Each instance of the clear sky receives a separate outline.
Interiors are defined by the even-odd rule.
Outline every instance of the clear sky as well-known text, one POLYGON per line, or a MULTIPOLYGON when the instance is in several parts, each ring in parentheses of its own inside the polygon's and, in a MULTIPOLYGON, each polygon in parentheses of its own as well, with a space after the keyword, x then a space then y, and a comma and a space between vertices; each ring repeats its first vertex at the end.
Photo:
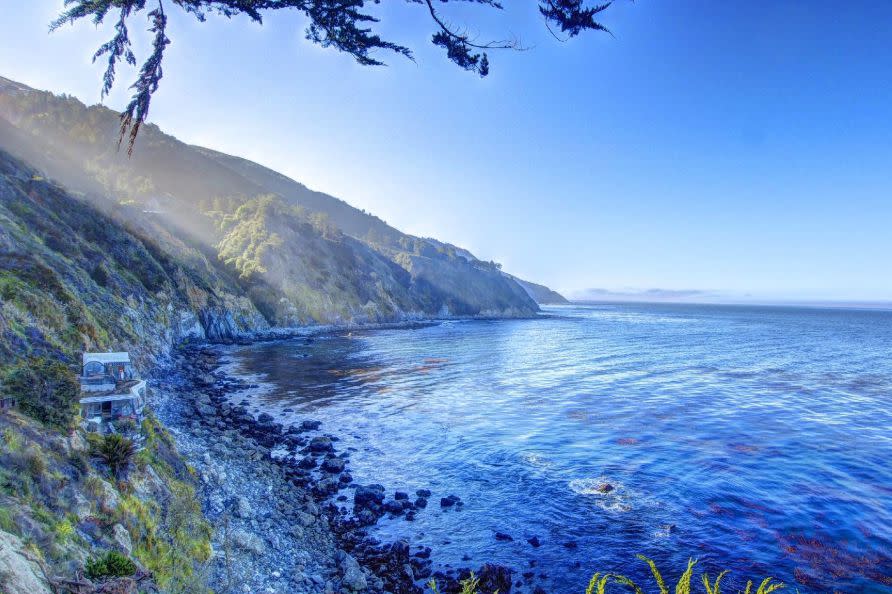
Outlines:
MULTIPOLYGON (((492 74, 483 80, 452 65, 428 41, 432 28, 419 7, 394 0, 383 3, 384 34, 415 49, 418 63, 387 55, 388 68, 362 68, 348 57, 310 45, 303 38, 304 22, 296 15, 270 15, 262 27, 248 21, 213 18, 203 25, 184 17, 173 17, 164 77, 149 119, 183 140, 250 158, 374 213, 406 232, 447 240, 504 264, 506 270, 578 296, 595 287, 605 296, 658 288, 670 295, 710 295, 733 300, 892 300, 892 2, 845 1, 618 0, 603 19, 616 35, 594 34, 566 43, 554 41, 537 16, 533 0, 508 0, 505 14, 447 4, 455 22, 475 17, 482 37, 518 33, 531 51, 491 54, 492 74)), ((102 65, 89 62, 94 49, 110 36, 108 24, 97 31, 89 22, 48 34, 47 27, 63 0, 0 0, 0 74, 40 88, 73 94, 88 103, 98 102, 102 65)), ((120 84, 106 104, 119 109, 126 101, 126 84, 120 84)), ((132 82, 132 72, 121 71, 119 83, 132 82)))

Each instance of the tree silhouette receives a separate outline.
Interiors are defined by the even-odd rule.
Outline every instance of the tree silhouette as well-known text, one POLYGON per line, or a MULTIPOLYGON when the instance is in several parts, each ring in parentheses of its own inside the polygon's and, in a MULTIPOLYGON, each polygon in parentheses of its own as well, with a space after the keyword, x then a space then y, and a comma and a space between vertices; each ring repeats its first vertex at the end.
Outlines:
MULTIPOLYGON (((147 119, 151 99, 162 77, 162 63, 164 52, 170 41, 166 34, 167 17, 164 5, 174 6, 204 22, 210 13, 230 17, 244 15, 261 24, 264 12, 289 9, 303 13, 309 22, 306 31, 307 39, 324 47, 331 47, 352 56, 362 65, 384 65, 376 55, 381 49, 412 59, 412 51, 403 45, 383 39, 373 30, 379 19, 368 11, 368 5, 377 5, 382 0, 64 0, 64 10, 51 25, 51 30, 87 17, 98 26, 112 13, 117 15, 114 37, 99 47, 93 59, 107 57, 107 67, 103 78, 102 97, 114 86, 116 66, 123 61, 135 66, 137 62, 131 46, 128 24, 130 18, 145 10, 153 40, 151 53, 141 66, 136 81, 131 85, 133 96, 121 116, 119 144, 128 137, 128 153, 132 153, 134 143, 141 125, 147 119)), ((517 40, 480 42, 467 29, 452 25, 441 11, 450 0, 402 0, 409 5, 418 5, 428 13, 433 23, 432 43, 444 49, 449 60, 464 69, 485 76, 489 73, 488 51, 496 49, 523 49, 517 40)), ((608 31, 596 19, 613 1, 591 5, 588 0, 510 0, 516 2, 535 3, 548 29, 557 37, 556 28, 569 39, 589 30, 608 31)), ((503 5, 499 0, 451 0, 453 4, 460 2, 502 11, 503 5)))

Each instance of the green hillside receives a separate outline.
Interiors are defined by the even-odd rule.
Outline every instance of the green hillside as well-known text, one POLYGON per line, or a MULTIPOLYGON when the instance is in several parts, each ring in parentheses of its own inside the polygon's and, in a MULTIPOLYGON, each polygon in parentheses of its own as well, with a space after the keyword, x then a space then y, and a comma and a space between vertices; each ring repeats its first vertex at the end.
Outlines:
POLYGON ((371 215, 250 161, 186 144, 150 125, 142 130, 132 159, 116 150, 118 114, 101 106, 87 107, 75 98, 38 91, 6 79, 0 79, 0 147, 37 169, 41 176, 57 181, 86 202, 145 237, 158 238, 158 252, 179 262, 185 257, 201 276, 223 284, 231 294, 245 296, 270 325, 391 321, 436 316, 527 316, 535 313, 539 306, 515 280, 451 244, 406 235, 371 215))

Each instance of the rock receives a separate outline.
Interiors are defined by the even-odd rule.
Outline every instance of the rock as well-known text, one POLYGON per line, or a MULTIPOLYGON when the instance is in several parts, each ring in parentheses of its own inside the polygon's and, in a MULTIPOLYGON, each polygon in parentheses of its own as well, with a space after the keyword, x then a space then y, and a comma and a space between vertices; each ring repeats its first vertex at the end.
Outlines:
POLYGON ((235 529, 229 532, 229 536, 230 540, 234 546, 240 549, 259 555, 264 552, 264 547, 262 541, 256 535, 241 529, 235 529))
POLYGON ((309 448, 311 452, 322 453, 329 452, 333 452, 334 449, 330 438, 323 436, 317 436, 310 441, 309 448))
POLYGON ((407 495, 409 494, 401 491, 396 491, 394 495, 394 499, 399 501, 402 500, 407 500, 409 496, 407 495))
POLYGON ((316 520, 315 516, 302 511, 298 511, 297 516, 298 520, 302 526, 307 527, 311 526, 316 520))
POLYGON ((129 556, 132 552, 132 541, 130 533, 123 525, 118 523, 114 525, 112 529, 113 539, 115 543, 121 550, 129 556))
POLYGON ((597 489, 599 493, 604 493, 604 494, 612 492, 614 488, 611 484, 607 483, 602 483, 604 484, 599 485, 597 489))
POLYGON ((534 536, 526 540, 528 543, 535 548, 537 548, 541 546, 541 542, 539 538, 536 536, 534 536))
POLYGON ((100 478, 98 482, 99 488, 99 492, 96 494, 99 504, 101 510, 106 513, 110 513, 116 510, 119 504, 119 496, 115 488, 108 482, 100 478))
POLYGON ((257 421, 259 424, 266 425, 273 424, 275 420, 270 414, 266 413, 262 413, 257 417, 257 421))
POLYGON ((313 488, 313 493, 320 497, 323 497, 335 494, 339 487, 340 483, 336 479, 328 477, 321 480, 316 483, 313 488))
POLYGON ((87 519, 92 515, 92 507, 89 501, 82 495, 78 492, 75 492, 72 503, 72 511, 78 519, 80 521, 87 519))
POLYGON ((4 594, 53 594, 38 564, 24 554, 25 546, 19 538, 6 532, 0 531, 0 583, 4 594))
POLYGON ((415 502, 415 507, 419 509, 423 509, 427 507, 429 501, 425 498, 419 497, 415 502))
POLYGON ((196 409, 200 416, 207 418, 213 418, 216 414, 216 409, 210 405, 202 404, 197 404, 196 409))
POLYGON ((430 490, 426 489, 420 489, 416 491, 416 493, 417 497, 426 499, 431 497, 432 493, 430 490))
POLYGON ((311 469, 316 467, 317 463, 316 459, 311 456, 305 456, 298 464, 299 467, 303 469, 311 469))
POLYGON ((235 501, 234 514, 238 517, 243 518, 250 518, 253 514, 253 508, 248 500, 244 497, 237 497, 235 501))
POLYGON ((326 472, 333 474, 338 474, 344 471, 345 467, 345 462, 342 458, 334 457, 328 457, 322 462, 321 469, 326 472))
POLYGON ((364 486, 358 486, 355 491, 354 498, 354 505, 360 507, 367 507, 379 506, 383 503, 384 497, 384 487, 376 484, 364 486))
POLYGON ((499 592, 499 594, 510 594, 512 586, 512 570, 504 566, 493 564, 485 564, 477 573, 479 584, 478 588, 480 592, 499 592))
POLYGON ((352 591, 357 592, 365 590, 368 586, 366 578, 362 571, 360 565, 353 556, 347 554, 341 564, 341 568, 343 573, 342 585, 352 591))
POLYGON ((440 502, 441 508, 448 508, 452 507, 456 505, 461 505, 461 500, 458 496, 454 495, 449 495, 449 496, 441 498, 440 502))
POLYGON ((497 541, 508 542, 509 542, 514 540, 512 536, 506 533, 500 532, 496 532, 495 537, 497 541))
POLYGON ((405 511, 402 505, 399 501, 393 500, 388 500, 384 505, 384 510, 392 514, 396 515, 400 515, 405 511))
POLYGON ((77 452, 85 452, 89 449, 89 445, 79 431, 73 431, 68 439, 68 446, 72 451, 77 452))
POLYGON ((300 428, 301 431, 313 431, 318 430, 321 426, 321 421, 315 420, 306 420, 301 423, 300 428))

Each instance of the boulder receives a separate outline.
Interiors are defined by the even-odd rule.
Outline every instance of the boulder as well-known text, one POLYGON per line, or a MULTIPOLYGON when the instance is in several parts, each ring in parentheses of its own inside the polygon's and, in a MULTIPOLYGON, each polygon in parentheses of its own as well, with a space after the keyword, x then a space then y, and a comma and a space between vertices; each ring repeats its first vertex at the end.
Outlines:
POLYGON ((310 441, 309 448, 311 452, 319 453, 332 452, 334 449, 330 438, 323 436, 317 436, 310 441))
POLYGON ((9 533, 0 530, 0 571, 2 590, 5 594, 53 594, 44 575, 37 562, 31 558, 25 551, 25 546, 19 538, 9 533))
POLYGON ((366 578, 355 558, 347 554, 341 564, 341 569, 343 573, 342 585, 351 591, 358 592, 365 590, 368 586, 366 578))
POLYGON ((345 462, 342 458, 334 457, 328 457, 322 462, 321 469, 325 472, 333 474, 338 474, 344 471, 345 467, 345 462))
POLYGON ((441 497, 440 504, 442 508, 449 508, 457 505, 461 505, 461 500, 458 496, 454 495, 450 495, 442 498, 441 497))
POLYGON ((122 552, 129 556, 132 552, 132 540, 129 532, 122 524, 118 523, 112 527, 112 536, 115 543, 122 552))
POLYGON ((512 586, 512 570, 504 566, 493 564, 484 564, 477 573, 479 584, 478 588, 480 592, 499 592, 499 594, 510 594, 512 586))
POLYGON ((234 529, 229 534, 230 540, 235 547, 240 549, 246 551, 259 555, 264 552, 264 547, 262 542, 258 536, 244 530, 238 529, 234 529))

